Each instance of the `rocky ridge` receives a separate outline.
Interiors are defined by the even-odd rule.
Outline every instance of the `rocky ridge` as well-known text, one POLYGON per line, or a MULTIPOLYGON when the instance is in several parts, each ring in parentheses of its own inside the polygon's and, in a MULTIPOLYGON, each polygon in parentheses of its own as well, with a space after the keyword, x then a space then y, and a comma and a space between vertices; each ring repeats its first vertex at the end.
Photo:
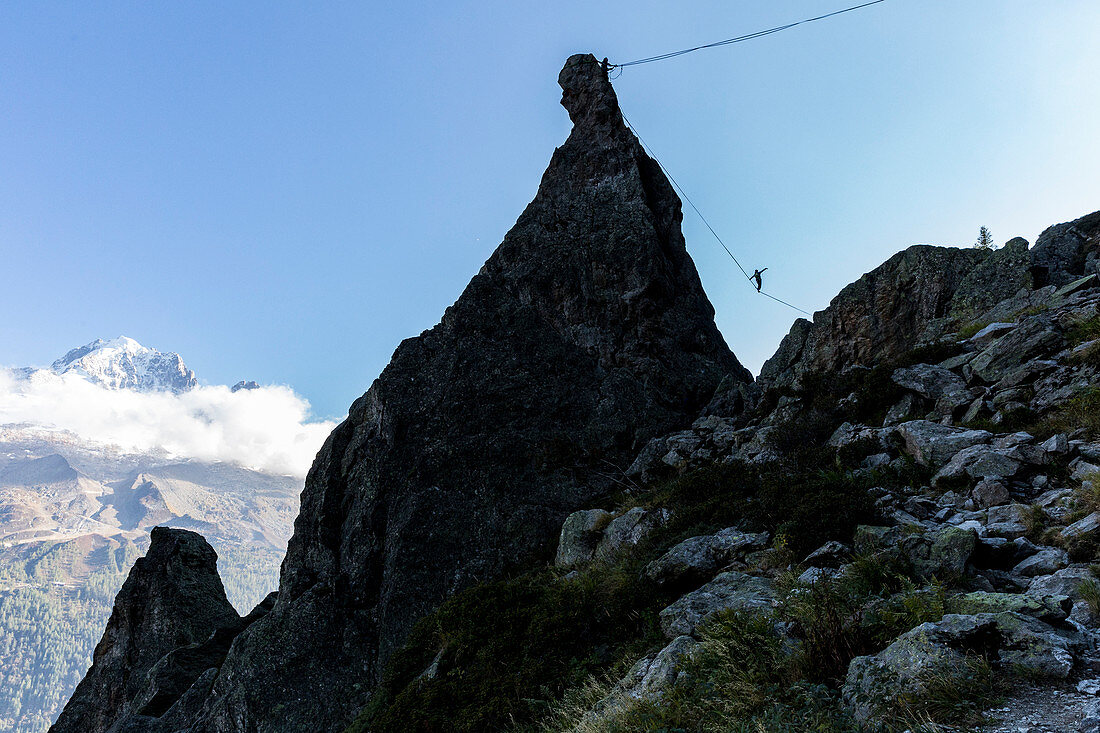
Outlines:
MULTIPOLYGON (((842 423, 828 439, 829 447, 862 455, 861 472, 914 465, 924 470, 927 483, 898 488, 871 488, 880 524, 858 527, 850 547, 833 541, 788 568, 800 574, 794 587, 783 587, 776 569, 752 560, 748 548, 715 564, 706 554, 724 546, 723 537, 745 535, 738 526, 683 542, 651 566, 666 564, 671 554, 702 583, 660 612, 669 646, 638 663, 589 714, 588 724, 609 726, 631 708, 660 702, 685 679, 682 672, 705 637, 706 621, 733 611, 772 616, 791 596, 821 584, 837 583, 856 571, 853 557, 899 556, 917 579, 949 583, 942 618, 916 626, 876 653, 853 658, 840 689, 842 704, 861 729, 886 729, 898 709, 930 695, 930 680, 966 686, 974 659, 990 660, 998 672, 1019 680, 1000 705, 987 710, 988 731, 1100 730, 1100 636, 1100 583, 1094 563, 1100 543, 1100 448, 1095 385, 1100 367, 1100 287, 1094 250, 1074 258, 1049 251, 1053 240, 1072 248, 1096 235, 1096 215, 1072 223, 1051 228, 1040 239, 1048 248, 1021 259, 1020 239, 991 256, 964 251, 959 256, 918 247, 896 257, 837 297, 831 309, 794 329, 758 386, 762 409, 755 413, 699 417, 690 430, 654 438, 631 467, 628 473, 642 485, 724 464, 776 462, 784 453, 776 444, 777 426, 812 421, 814 375, 844 370, 865 377, 883 363, 892 387, 879 424, 842 423), (961 277, 926 270, 919 278, 939 279, 938 305, 906 311, 903 320, 910 336, 901 339, 860 319, 855 332, 835 329, 839 314, 872 306, 875 281, 904 279, 913 261, 931 257, 941 262, 955 258, 979 263, 961 277), (1053 276, 1062 285, 1020 289, 1009 297, 974 309, 981 299, 944 283, 983 282, 994 265, 1018 281, 1036 270, 1034 262, 1075 261, 1079 268, 1053 276), (908 363, 912 358, 939 351, 937 363, 908 363)), ((857 390, 841 397, 839 414, 856 413, 869 396, 857 390)), ((562 534, 559 561, 572 556, 571 516, 562 534)), ((886 300, 886 313, 896 313, 896 301, 886 300)))
MULTIPOLYGON (((867 730, 986 724, 981 713, 1013 715, 1022 705, 989 710, 988 678, 1050 690, 1078 685, 1077 709, 1061 717, 1084 731, 1098 730, 1097 705, 1085 705, 1100 667, 1100 587, 1090 564, 1100 551, 1100 424, 1093 385, 1100 366, 1100 277, 1097 273, 1098 214, 1047 230, 1031 251, 1018 239, 996 252, 918 246, 900 253, 840 293, 812 322, 799 320, 754 385, 720 339, 679 233, 679 201, 622 123, 612 90, 592 56, 570 58, 560 79, 575 131, 551 162, 535 200, 438 327, 402 344, 391 363, 329 440, 311 471, 274 608, 234 638, 223 663, 211 667, 164 714, 125 721, 149 731, 340 730, 362 710, 416 616, 428 615, 449 596, 522 566, 546 564, 556 547, 554 583, 579 583, 602 567, 638 567, 637 577, 661 604, 656 622, 664 638, 585 708, 560 715, 556 730, 624 730, 634 714, 671 715, 695 694, 704 707, 715 701, 697 685, 722 634, 748 629, 776 666, 815 652, 806 606, 849 603, 830 627, 847 634, 844 648, 826 660, 843 668, 812 693, 852 726, 867 730), (780 477, 799 447, 819 443, 835 463, 812 471, 814 482, 858 488, 859 527, 824 527, 830 541, 796 554, 798 520, 765 529, 751 511, 729 525, 687 536, 678 519, 693 507, 661 501, 668 488, 767 470, 780 477), (963 697, 947 713, 927 703, 947 687, 963 697)), ((449 675, 473 674, 444 646, 397 693, 424 696, 449 675)), ((101 696, 78 694, 69 705, 86 721, 106 704, 101 696)), ((764 503, 718 480, 717 496, 766 512, 764 503)), ((386 730, 367 709, 354 729, 386 730)))

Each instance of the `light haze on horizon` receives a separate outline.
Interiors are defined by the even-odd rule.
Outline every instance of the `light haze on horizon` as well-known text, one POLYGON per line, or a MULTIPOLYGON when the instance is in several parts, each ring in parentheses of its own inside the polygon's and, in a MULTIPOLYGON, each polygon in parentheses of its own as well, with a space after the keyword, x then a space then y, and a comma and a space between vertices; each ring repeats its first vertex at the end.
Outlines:
MULTIPOLYGON (((0 304, 0 366, 47 364, 77 345, 122 334, 182 357, 209 385, 245 380, 291 385, 323 417, 340 417, 384 367, 398 342, 436 324, 532 198, 551 155, 570 130, 555 78, 567 55, 588 50, 617 62, 706 43, 840 9, 855 0, 634 3, 297 3, 8 3, 0 10, 0 304)), ((911 243, 970 246, 984 224, 1000 243, 1100 209, 1100 95, 1098 91, 1100 3, 1084 0, 891 1, 750 42, 626 69, 614 83, 624 112, 746 267, 764 267, 767 290, 808 310, 820 310, 845 285, 911 243)), ((686 240, 729 346, 755 374, 799 314, 756 295, 686 204, 686 240)))

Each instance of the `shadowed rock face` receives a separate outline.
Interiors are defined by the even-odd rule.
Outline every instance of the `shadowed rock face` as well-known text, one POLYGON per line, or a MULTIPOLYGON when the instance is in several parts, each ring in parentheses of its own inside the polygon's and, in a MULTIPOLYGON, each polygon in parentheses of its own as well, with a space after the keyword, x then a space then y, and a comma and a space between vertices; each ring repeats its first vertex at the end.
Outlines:
POLYGON ((1046 285, 1063 286, 1091 272, 1095 272, 1097 259, 1100 254, 1100 212, 1095 212, 1071 222, 1051 226, 1040 235, 1031 253, 1031 272, 1037 288, 1046 285))
POLYGON ((150 547, 146 556, 137 560, 119 593, 102 639, 95 649, 92 666, 52 728, 51 733, 96 733, 108 730, 115 723, 136 712, 130 706, 145 684, 146 675, 163 656, 177 648, 206 641, 217 629, 239 625, 240 618, 228 601, 216 569, 217 554, 200 535, 185 530, 157 527, 152 530, 150 547))
POLYGON ((900 252, 841 291, 826 309, 815 314, 813 323, 799 318, 782 342, 776 354, 762 366, 759 383, 763 389, 800 389, 802 376, 813 373, 835 372, 855 364, 870 366, 897 358, 915 347, 931 321, 949 314, 955 292, 968 274, 989 256, 987 251, 918 245, 900 252))
POLYGON ((1018 237, 1009 241, 1001 248, 991 252, 963 278, 953 296, 950 310, 953 315, 973 316, 1014 295, 1022 288, 1031 289, 1032 279, 1030 270, 1031 258, 1028 241, 1018 237))
MULTIPOLYGON (((574 130, 555 153, 536 196, 496 251, 435 328, 401 344, 386 369, 328 439, 307 479, 274 610, 237 636, 201 710, 179 720, 214 673, 205 674, 159 724, 149 716, 127 722, 140 730, 259 731, 340 730, 369 699, 386 661, 417 620, 457 590, 532 560, 550 559, 564 517, 613 488, 613 478, 651 437, 688 426, 721 381, 752 382, 723 341, 682 238, 680 202, 658 168, 624 125, 613 90, 593 56, 572 56, 558 79, 574 130)), ((128 673, 143 672, 178 643, 141 649, 142 661, 128 673)), ((159 702, 143 709, 155 716, 165 705, 159 702)))

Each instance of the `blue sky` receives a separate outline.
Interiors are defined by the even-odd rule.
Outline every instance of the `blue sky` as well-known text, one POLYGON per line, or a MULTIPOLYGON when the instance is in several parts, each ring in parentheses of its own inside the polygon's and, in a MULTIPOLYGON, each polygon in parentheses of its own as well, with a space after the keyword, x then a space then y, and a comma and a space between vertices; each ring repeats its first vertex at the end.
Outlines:
MULTIPOLYGON (((555 77, 568 54, 587 50, 622 61, 715 40, 838 9, 845 0, 714 1, 710 2, 248 3, 4 3, 0 16, 0 365, 41 364, 97 337, 126 334, 148 345, 179 352, 207 383, 231 383, 241 379, 293 385, 324 416, 339 416, 379 373, 399 341, 434 325, 533 196, 550 155, 570 130, 555 77)), ((822 309, 842 286, 910 243, 970 244, 985 224, 1000 242, 1100 209, 1100 95, 1098 91, 1100 5, 1093 0, 890 0, 875 7, 748 43, 627 69, 615 83, 624 111, 747 267, 766 267, 772 292, 809 310, 822 309)), ((727 341, 753 371, 775 348, 797 314, 753 293, 700 223, 688 213, 684 231, 727 341)))

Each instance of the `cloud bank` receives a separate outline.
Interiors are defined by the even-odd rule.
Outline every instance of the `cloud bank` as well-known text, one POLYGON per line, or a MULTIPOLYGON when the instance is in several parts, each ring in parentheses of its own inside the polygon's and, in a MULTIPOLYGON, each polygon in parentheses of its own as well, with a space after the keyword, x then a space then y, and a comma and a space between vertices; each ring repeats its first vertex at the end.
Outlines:
POLYGON ((0 369, 0 424, 22 423, 69 431, 90 442, 132 452, 164 450, 175 457, 230 462, 258 470, 303 477, 319 448, 336 423, 329 421, 311 421, 309 402, 286 386, 269 386, 233 392, 226 386, 200 386, 182 394, 112 389, 96 385, 74 374, 57 375, 47 371, 36 371, 28 377, 10 370, 0 369))

